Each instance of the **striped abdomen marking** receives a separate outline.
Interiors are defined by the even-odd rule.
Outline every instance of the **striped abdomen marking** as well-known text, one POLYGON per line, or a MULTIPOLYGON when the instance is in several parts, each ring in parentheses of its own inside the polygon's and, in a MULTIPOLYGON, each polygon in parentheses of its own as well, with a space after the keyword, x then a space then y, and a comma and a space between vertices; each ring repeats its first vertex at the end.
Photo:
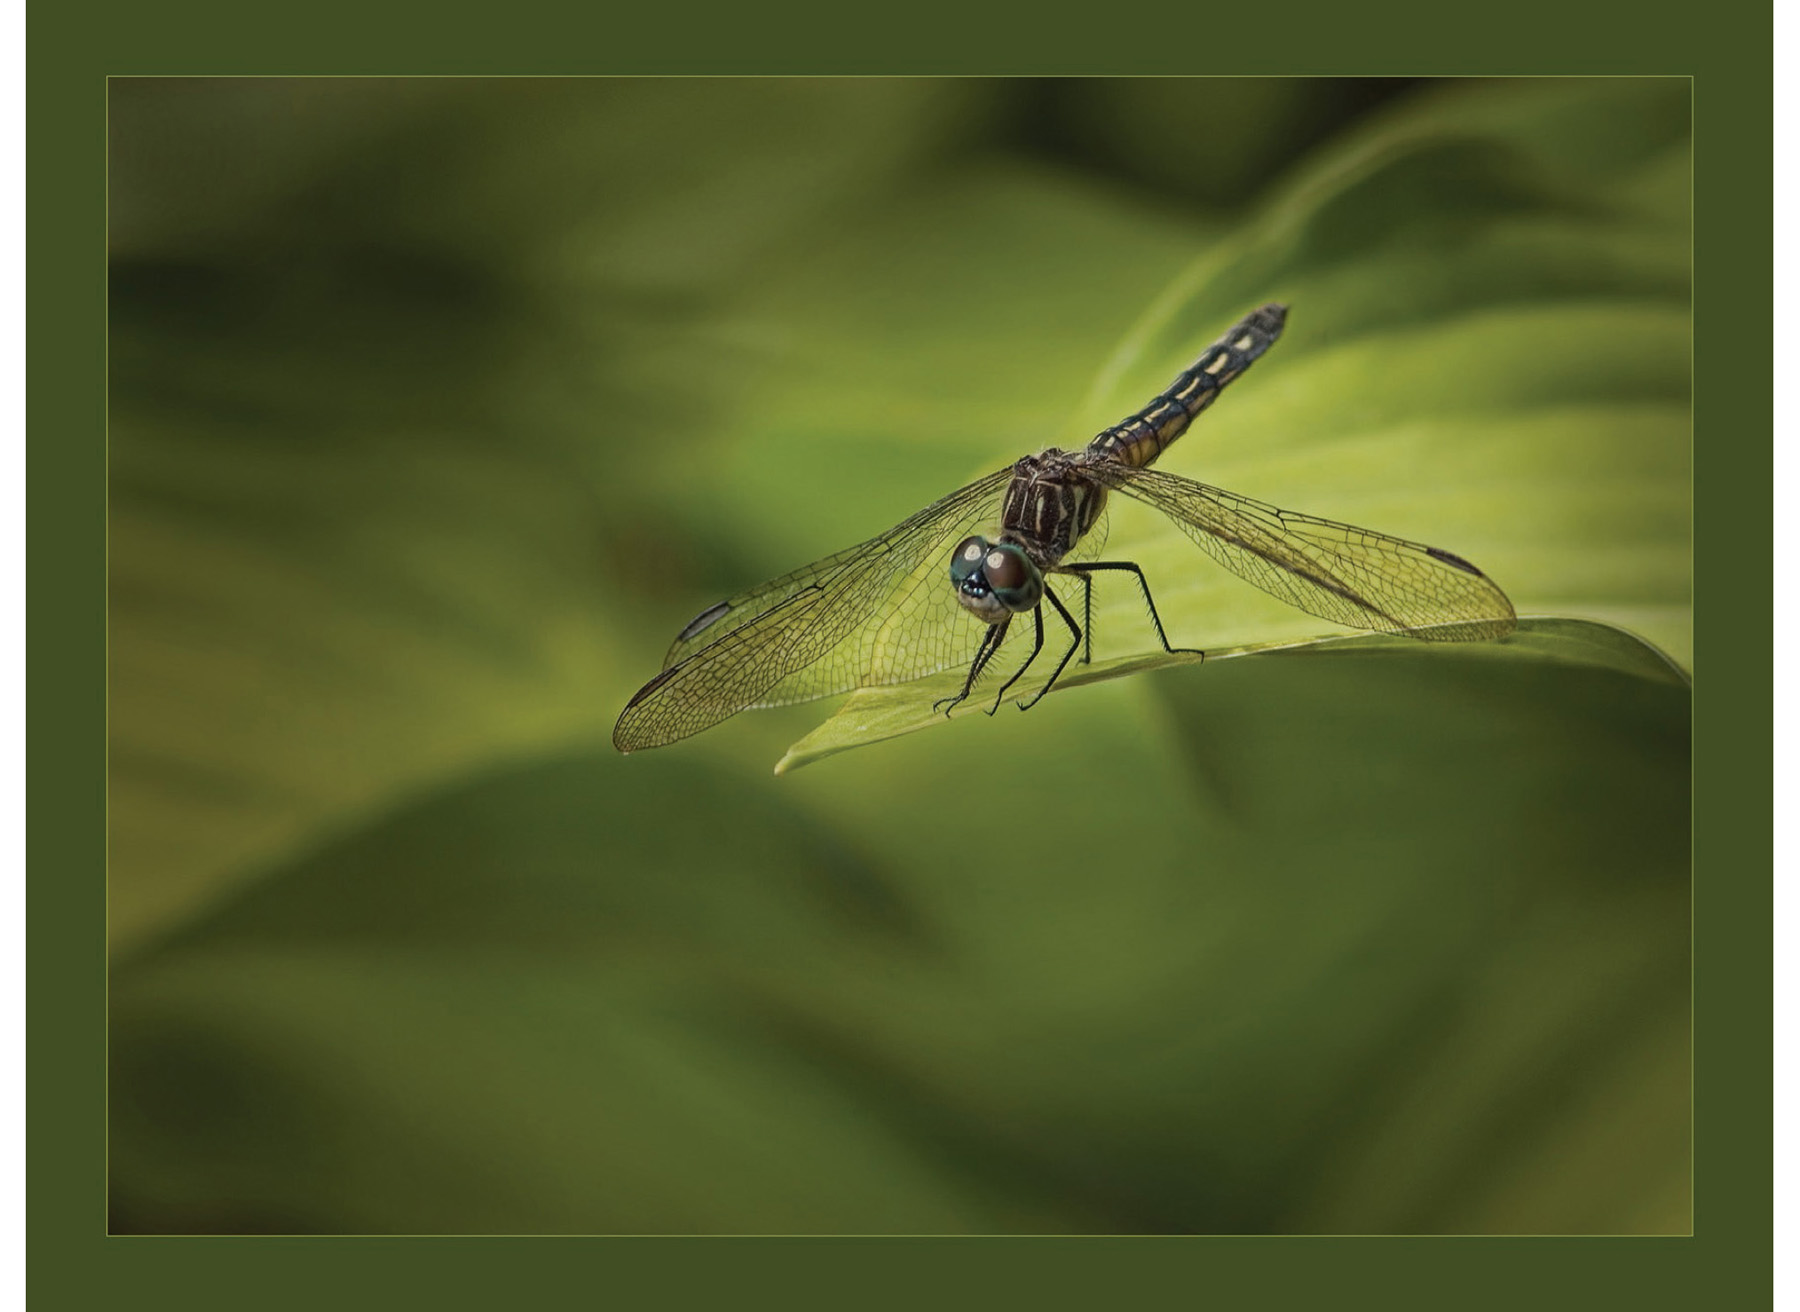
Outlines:
POLYGON ((1150 465, 1231 382, 1267 350, 1282 334, 1287 307, 1270 303, 1249 314, 1206 351, 1165 390, 1140 411, 1094 437, 1087 450, 1139 468, 1150 465))

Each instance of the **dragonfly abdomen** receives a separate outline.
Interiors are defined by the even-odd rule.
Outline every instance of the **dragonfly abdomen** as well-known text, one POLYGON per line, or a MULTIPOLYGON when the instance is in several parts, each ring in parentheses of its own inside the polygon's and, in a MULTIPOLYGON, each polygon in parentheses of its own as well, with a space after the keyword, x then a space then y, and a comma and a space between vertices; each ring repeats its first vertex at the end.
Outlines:
POLYGON ((1142 410, 1097 435, 1087 447, 1090 453, 1140 468, 1150 465, 1236 377, 1242 373, 1280 337, 1285 322, 1286 306, 1270 303, 1249 314, 1207 350, 1142 410))

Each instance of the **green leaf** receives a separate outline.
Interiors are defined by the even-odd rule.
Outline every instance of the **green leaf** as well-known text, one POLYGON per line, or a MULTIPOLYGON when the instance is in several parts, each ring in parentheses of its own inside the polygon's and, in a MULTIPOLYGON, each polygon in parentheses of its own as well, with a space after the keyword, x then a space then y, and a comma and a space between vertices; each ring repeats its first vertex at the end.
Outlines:
MULTIPOLYGON (((1328 654, 1387 652, 1419 659, 1502 660, 1529 657, 1569 665, 1613 670, 1649 680, 1687 687, 1688 675, 1661 651, 1622 629, 1594 622, 1526 617, 1515 632, 1495 642, 1425 649, 1415 640, 1380 634, 1349 635, 1211 649, 1202 656, 1187 651, 1157 652, 1067 668, 1051 693, 1172 667, 1191 666, 1251 655, 1328 654)), ((979 695, 942 714, 932 704, 960 692, 964 677, 961 671, 947 671, 907 685, 858 690, 829 720, 791 746, 774 768, 779 775, 843 751, 904 735, 978 712, 996 713, 979 695)), ((1012 707, 1027 699, 1015 692, 1006 701, 1012 707)))

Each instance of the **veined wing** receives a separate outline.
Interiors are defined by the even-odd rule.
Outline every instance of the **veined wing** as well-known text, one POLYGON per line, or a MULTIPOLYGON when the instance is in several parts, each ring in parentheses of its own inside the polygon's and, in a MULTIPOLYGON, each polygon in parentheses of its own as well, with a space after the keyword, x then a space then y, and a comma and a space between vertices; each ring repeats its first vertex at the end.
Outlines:
POLYGON ((614 746, 625 752, 669 743, 698 732, 744 709, 810 700, 860 687, 904 682, 971 661, 987 627, 958 604, 948 578, 949 552, 958 540, 997 518, 1000 499, 1013 472, 1009 465, 949 495, 880 535, 707 608, 677 636, 661 672, 631 698, 614 729, 614 746))
POLYGON ((1473 564, 1450 552, 1365 529, 1290 511, 1158 470, 1132 468, 1109 460, 1093 467, 1107 485, 1158 509, 1226 569, 1281 600, 1315 616, 1352 627, 1397 633, 1435 642, 1500 638, 1515 627, 1515 613, 1507 596, 1473 564))

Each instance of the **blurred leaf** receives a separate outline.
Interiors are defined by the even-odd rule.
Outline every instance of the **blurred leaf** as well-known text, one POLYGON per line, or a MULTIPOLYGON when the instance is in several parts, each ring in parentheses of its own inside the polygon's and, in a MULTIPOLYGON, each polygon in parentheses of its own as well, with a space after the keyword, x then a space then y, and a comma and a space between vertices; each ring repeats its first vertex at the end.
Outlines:
POLYGON ((1050 112, 1070 137, 1130 178, 1149 186, 1160 197, 1191 198, 1207 205, 1237 207, 1250 200, 1308 147, 1329 136, 1345 121, 1391 97, 1404 97, 1417 91, 1406 79, 1358 78, 1345 79, 1210 77, 1202 78, 1088 78, 1057 81, 1050 94, 1050 112))
POLYGON ((853 789, 873 810, 820 823, 825 796, 679 756, 572 756, 510 769, 422 801, 297 861, 114 972, 116 1226, 123 1229, 445 1232, 1493 1231, 1685 1227, 1686 690, 1607 669, 1483 659, 1474 648, 1305 662, 1247 661, 1150 680, 1169 698, 1153 732, 1128 723, 1095 733, 1061 779, 1003 768, 981 780, 980 808, 956 807, 970 777, 934 756, 853 789))
MULTIPOLYGON (((789 748, 774 769, 779 775, 837 753, 908 734, 944 721, 976 713, 997 713, 979 693, 943 715, 932 704, 960 692, 965 675, 960 671, 947 671, 911 684, 857 690, 831 718, 789 748)), ((1609 669, 1646 679, 1687 687, 1687 675, 1659 650, 1621 629, 1591 622, 1528 617, 1506 639, 1469 646, 1470 659, 1506 659, 1528 656, 1572 666, 1609 669)), ((1361 634, 1206 650, 1206 664, 1248 655, 1297 654, 1316 655, 1389 651, 1416 654, 1417 640, 1378 634, 1361 634)), ((1157 652, 1085 665, 1071 663, 1056 684, 1053 693, 1164 668, 1199 664, 1202 658, 1187 651, 1157 652)), ((1010 706, 1029 699, 1016 689, 1006 699, 1010 706)))
POLYGON ((1044 1228, 1053 1218, 961 1171, 934 1171, 910 1158, 903 1137, 809 1058, 804 1034, 783 1035, 779 1015, 802 980, 789 967, 803 953, 813 972, 932 954, 934 939, 878 868, 769 799, 751 799, 728 774, 693 769, 620 771, 610 755, 546 761, 434 797, 305 860, 115 974, 116 1173, 125 1182, 114 1219, 128 1229, 142 1205, 188 1229, 250 1230, 715 1232, 733 1230, 961 1230, 1012 1210, 1008 1227, 1044 1228), (676 785, 709 827, 639 823, 676 785))
POLYGON ((480 764, 572 741, 600 741, 633 676, 618 657, 646 535, 660 532, 637 491, 636 467, 715 424, 732 379, 729 357, 692 325, 735 285, 916 165, 959 110, 979 115, 980 88, 908 82, 599 80, 457 83, 437 95, 330 82, 121 82, 114 157, 130 213, 166 207, 170 219, 129 228, 111 272, 110 561, 110 936, 123 944, 157 931, 317 833, 480 764), (289 176, 196 229, 186 207, 260 144, 252 129, 268 115, 298 114, 289 176), (549 253, 563 280, 550 290, 534 262, 549 253), (307 123, 336 125, 310 148, 298 144, 307 123), (186 127, 209 115, 216 125, 191 141, 186 127))

